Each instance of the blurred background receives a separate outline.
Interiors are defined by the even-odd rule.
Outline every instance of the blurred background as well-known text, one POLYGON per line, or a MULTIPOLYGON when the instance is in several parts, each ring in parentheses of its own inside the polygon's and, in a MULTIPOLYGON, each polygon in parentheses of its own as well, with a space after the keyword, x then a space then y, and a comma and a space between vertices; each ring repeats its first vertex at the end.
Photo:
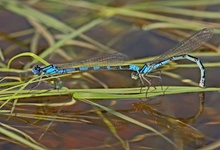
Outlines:
POLYGON ((1 149, 111 149, 185 149, 189 150, 199 148, 214 149, 219 147, 220 130, 219 109, 219 89, 220 84, 219 71, 220 61, 219 57, 220 9, 220 0, 209 0, 175 1, 169 0, 165 1, 141 0, 95 0, 89 1, 81 0, 19 0, 0 0, 0 59, 1 117, 0 121, 1 127, 1 149), (131 79, 131 71, 111 71, 81 72, 49 78, 38 84, 39 79, 33 83, 29 81, 35 78, 31 70, 37 64, 44 66, 50 64, 58 64, 87 59, 117 52, 125 54, 129 57, 127 64, 135 64, 141 67, 148 61, 172 48, 195 32, 206 27, 212 27, 214 31, 213 37, 204 45, 190 54, 202 60, 206 70, 206 92, 198 88, 193 88, 198 86, 200 75, 199 69, 197 65, 186 60, 171 63, 155 73, 161 76, 162 80, 152 79, 152 86, 157 86, 156 90, 163 90, 161 96, 152 96, 146 91, 140 96, 140 82, 131 79), (178 94, 166 95, 166 91, 172 91, 176 86, 183 90, 178 94), (119 114, 113 114, 94 103, 104 106, 119 114), (89 95, 90 92, 95 93, 102 93, 99 95, 89 95), (184 88, 191 85, 192 89, 184 88), (117 93, 115 98, 111 93, 117 93), (123 98, 116 98, 123 95, 123 98), (92 104, 87 99, 91 100, 92 104))

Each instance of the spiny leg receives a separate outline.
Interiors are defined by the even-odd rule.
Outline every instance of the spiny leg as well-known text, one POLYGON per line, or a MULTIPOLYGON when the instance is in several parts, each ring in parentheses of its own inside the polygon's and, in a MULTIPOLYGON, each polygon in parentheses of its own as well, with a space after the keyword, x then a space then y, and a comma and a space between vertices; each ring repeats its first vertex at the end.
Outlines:
POLYGON ((140 88, 140 93, 142 93, 142 89, 144 85, 145 86, 142 76, 142 74, 137 75, 139 76, 141 89, 140 88))
POLYGON ((61 78, 56 77, 52 79, 51 83, 47 82, 47 85, 52 89, 57 89, 58 91, 63 87, 62 82, 60 79, 61 78))
MULTIPOLYGON (((161 71, 159 70, 158 69, 159 75, 154 75, 146 74, 146 77, 151 78, 155 78, 159 79, 159 84, 161 87, 162 92, 163 90, 163 95, 165 95, 165 90, 164 92, 162 82, 161 71)), ((155 85, 154 88, 156 89, 155 85)))
POLYGON ((32 86, 30 92, 35 88, 37 88, 40 84, 42 82, 42 78, 44 74, 43 73, 39 75, 39 81, 36 85, 32 86))
MULTIPOLYGON (((143 74, 142 78, 144 78, 142 79, 148 83, 149 86, 148 85, 148 89, 147 92, 149 89, 150 84, 151 86, 151 82, 145 77, 147 77, 151 79, 151 78, 155 78, 159 79, 162 84, 162 82, 161 72, 159 69, 160 74, 157 76, 157 75, 143 74)), ((163 93, 163 95, 165 95, 165 91, 166 91, 168 87, 164 90, 162 85, 161 83, 161 89, 163 93)), ((154 89, 153 91, 156 90, 156 87, 154 86, 153 85, 154 89)))
MULTIPOLYGON (((144 81, 148 82, 147 83, 147 87, 146 85, 147 88, 146 95, 147 98, 147 93, 151 85, 151 82, 147 79, 145 78, 145 74, 139 74, 139 77, 142 82, 143 86, 144 85, 144 81)), ((141 89, 142 91, 142 88, 141 89)))

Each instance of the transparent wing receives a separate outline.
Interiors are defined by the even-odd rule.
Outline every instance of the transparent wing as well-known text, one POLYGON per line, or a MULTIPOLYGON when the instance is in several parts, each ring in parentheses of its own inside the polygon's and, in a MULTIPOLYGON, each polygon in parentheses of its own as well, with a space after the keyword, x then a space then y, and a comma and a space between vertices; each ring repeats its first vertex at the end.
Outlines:
POLYGON ((72 63, 58 64, 55 65, 59 67, 59 68, 63 68, 80 67, 85 67, 100 66, 115 65, 120 64, 129 59, 128 58, 126 55, 125 55, 121 53, 112 53, 114 54, 109 54, 98 57, 91 58, 86 60, 71 62, 72 63))
POLYGON ((198 48, 202 45, 209 39, 210 39, 213 33, 213 29, 211 28, 205 28, 203 29, 198 31, 189 37, 187 38, 172 49, 164 53, 153 60, 152 63, 161 62, 159 61, 165 60, 174 56, 178 56, 181 55, 186 54, 198 48))

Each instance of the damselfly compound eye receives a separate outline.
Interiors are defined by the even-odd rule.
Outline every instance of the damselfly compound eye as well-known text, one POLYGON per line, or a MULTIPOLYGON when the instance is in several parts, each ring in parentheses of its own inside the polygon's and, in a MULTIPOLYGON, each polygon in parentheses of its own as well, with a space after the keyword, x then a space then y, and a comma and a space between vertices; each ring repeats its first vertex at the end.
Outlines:
POLYGON ((131 74, 131 78, 136 80, 137 78, 138 80, 139 74, 136 72, 132 72, 131 74))

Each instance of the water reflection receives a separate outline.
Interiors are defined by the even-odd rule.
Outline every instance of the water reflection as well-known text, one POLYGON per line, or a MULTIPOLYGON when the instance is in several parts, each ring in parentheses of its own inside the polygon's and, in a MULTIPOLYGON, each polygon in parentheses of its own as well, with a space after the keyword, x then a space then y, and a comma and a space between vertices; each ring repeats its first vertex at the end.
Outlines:
MULTIPOLYGON (((8 111, 8 112, 1 113, 1 121, 11 125, 14 123, 16 128, 30 134, 34 138, 48 144, 52 141, 58 145, 63 146, 66 148, 71 148, 76 147, 70 143, 72 141, 78 141, 78 148, 83 146, 85 143, 84 138, 93 137, 93 140, 86 144, 90 147, 92 145, 99 145, 96 148, 102 145, 104 148, 108 145, 105 140, 101 143, 98 143, 100 138, 111 140, 111 146, 120 146, 120 142, 117 141, 110 131, 113 127, 123 139, 128 141, 131 145, 135 145, 138 142, 145 142, 157 137, 151 135, 144 130, 129 122, 115 116, 110 113, 103 110, 100 110, 91 106, 86 106, 82 103, 79 102, 74 105, 67 107, 63 106, 57 107, 48 107, 46 103, 51 103, 52 100, 55 104, 59 100, 68 98, 69 97, 58 96, 47 100, 43 99, 33 101, 33 103, 45 103, 45 105, 40 107, 38 106, 30 105, 27 107, 23 105, 17 105, 13 112, 8 111), (108 125, 98 112, 101 112, 104 117, 113 125, 111 126, 108 125), (61 144, 67 142, 69 143, 66 146, 61 144), (143 137, 140 140, 140 135, 143 137)), ((132 107, 128 107, 130 103, 123 101, 126 109, 116 108, 115 111, 125 114, 139 120, 137 113, 144 113, 147 121, 152 122, 161 129, 161 133, 167 135, 171 134, 174 138, 174 140, 180 140, 186 145, 195 148, 202 147, 205 139, 203 134, 189 124, 193 124, 203 111, 204 107, 204 93, 200 93, 200 102, 197 113, 187 118, 176 118, 161 112, 156 108, 157 104, 151 104, 147 101, 144 101, 132 103, 132 107)), ((10 109, 12 104, 9 103, 4 107, 10 109)), ((22 100, 19 100, 20 104, 22 104, 22 100)), ((54 147, 49 145, 50 149, 54 147)))
POLYGON ((153 105, 149 104, 145 101, 142 101, 137 103, 133 103, 133 108, 137 111, 141 111, 149 118, 153 120, 156 125, 161 127, 167 130, 171 133, 172 133, 174 137, 180 139, 187 145, 191 147, 197 148, 203 146, 204 138, 205 138, 203 134, 189 124, 195 122, 196 120, 203 111, 204 109, 204 103, 205 93, 199 93, 200 104, 197 113, 190 117, 186 118, 176 118, 166 114, 158 111, 153 107, 155 107, 154 103, 153 105))

